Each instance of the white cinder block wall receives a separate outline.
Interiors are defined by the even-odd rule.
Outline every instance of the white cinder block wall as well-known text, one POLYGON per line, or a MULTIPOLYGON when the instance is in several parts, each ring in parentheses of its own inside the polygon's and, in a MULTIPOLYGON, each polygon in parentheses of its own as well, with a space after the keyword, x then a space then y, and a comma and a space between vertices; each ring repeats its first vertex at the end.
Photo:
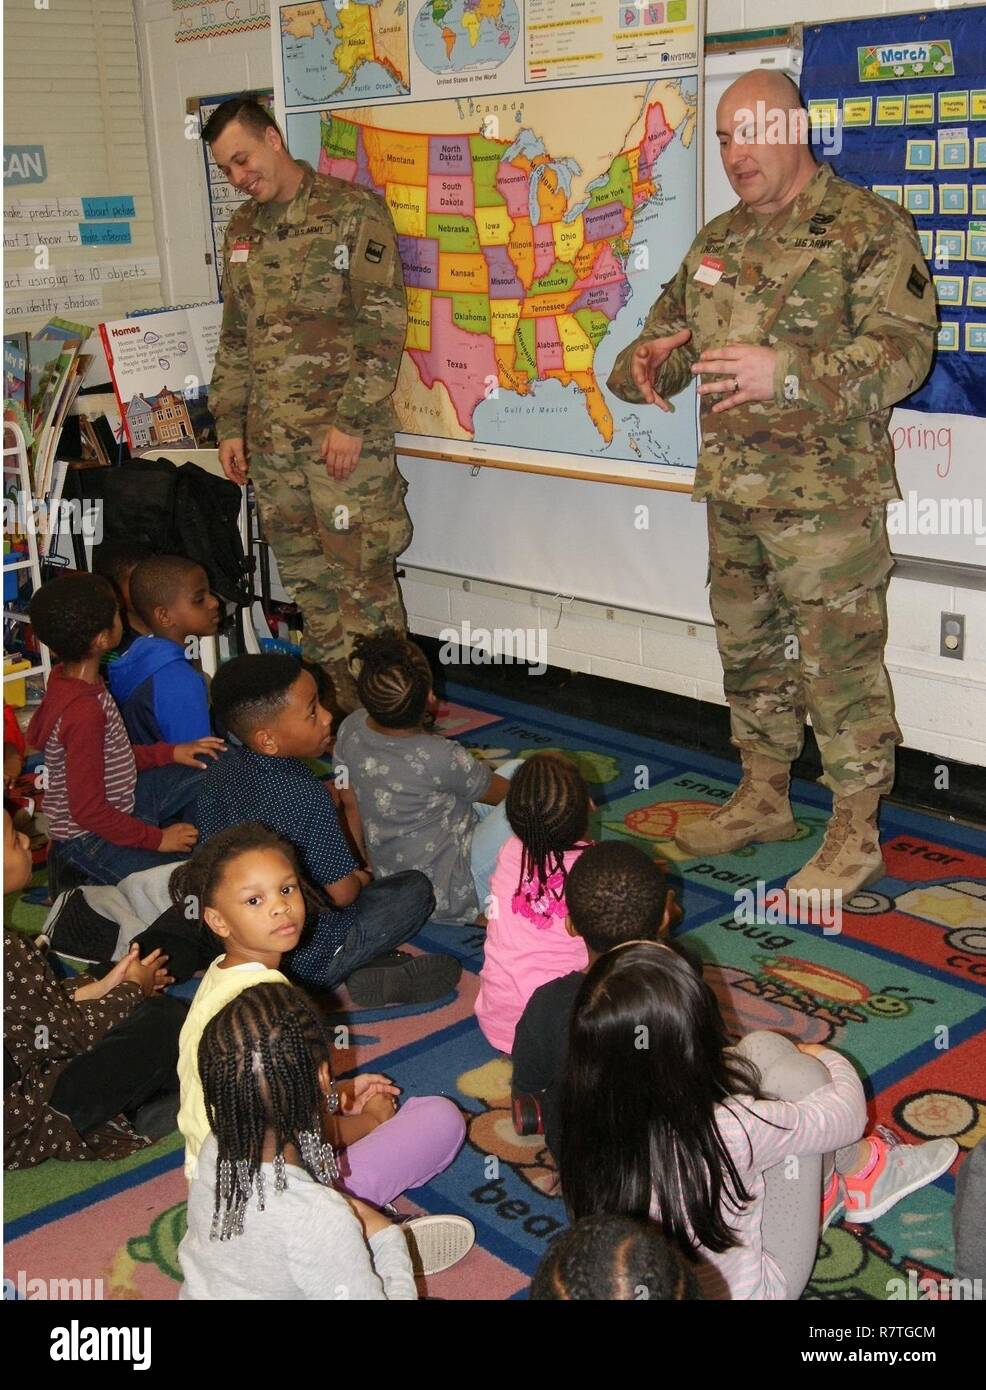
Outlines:
MULTIPOLYGON (((407 567, 404 592, 412 630, 434 636, 467 620, 473 628, 546 629, 547 659, 551 664, 722 704, 721 672, 710 621, 695 623, 631 613, 588 602, 553 600, 549 594, 407 567)), ((201 154, 183 138, 186 97, 272 83, 269 32, 249 32, 217 40, 175 45, 174 16, 169 0, 134 0, 165 299, 179 303, 210 298, 214 282, 204 260, 209 231, 201 190, 201 154)), ((899 576, 891 582, 889 597, 890 639, 887 656, 906 745, 986 767, 986 590, 934 584, 899 576), (966 648, 963 662, 939 657, 941 611, 963 613, 966 619, 966 648)), ((707 33, 714 33, 916 10, 914 0, 708 0, 707 33)))
MULTIPOLYGON (((544 630, 547 664, 724 705, 722 677, 712 626, 611 609, 584 601, 562 601, 528 590, 459 578, 408 567, 402 586, 412 631, 436 638, 468 621, 471 629, 544 630)), ((907 747, 986 767, 986 591, 955 588, 894 578, 889 591, 890 639, 886 655, 895 695, 897 716, 907 747), (940 613, 946 611, 966 614, 966 656, 962 662, 939 656, 940 613)))

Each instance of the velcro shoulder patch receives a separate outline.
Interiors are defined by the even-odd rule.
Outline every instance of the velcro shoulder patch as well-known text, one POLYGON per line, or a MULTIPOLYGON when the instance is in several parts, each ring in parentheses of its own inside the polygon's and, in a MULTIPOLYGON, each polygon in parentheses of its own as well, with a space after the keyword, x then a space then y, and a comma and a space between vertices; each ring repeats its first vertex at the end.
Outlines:
POLYGON ((928 286, 929 282, 928 278, 922 275, 915 265, 911 270, 907 282, 907 290, 919 299, 923 297, 924 293, 928 286))
POLYGON ((888 280, 888 286, 883 306, 884 311, 894 317, 927 327, 937 328, 938 322, 937 304, 930 274, 917 249, 906 244, 898 253, 892 275, 888 280))
POLYGON ((397 251, 396 236, 379 215, 365 214, 361 221, 357 235, 351 267, 354 274, 363 279, 379 285, 390 285, 401 282, 401 270, 397 251))

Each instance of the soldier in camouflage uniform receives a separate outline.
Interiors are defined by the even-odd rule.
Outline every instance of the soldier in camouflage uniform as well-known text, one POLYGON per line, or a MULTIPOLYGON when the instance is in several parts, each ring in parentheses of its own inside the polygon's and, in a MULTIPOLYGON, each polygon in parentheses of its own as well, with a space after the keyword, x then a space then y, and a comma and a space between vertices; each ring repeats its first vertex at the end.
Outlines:
POLYGON ((219 107, 202 131, 227 179, 250 197, 232 216, 225 239, 224 315, 210 393, 225 474, 238 484, 252 478, 266 538, 273 546, 281 578, 304 614, 305 656, 321 664, 332 679, 342 707, 358 703, 347 662, 355 635, 389 627, 405 631, 405 618, 393 562, 411 540, 411 524, 403 501, 406 487, 394 460, 395 413, 390 398, 396 383, 406 330, 406 302, 394 228, 386 202, 372 191, 314 171, 288 154, 276 125, 258 104, 233 99, 219 107))
POLYGON ((805 713, 810 713, 834 807, 823 846, 787 887, 853 892, 884 873, 877 826, 878 797, 892 788, 898 731, 883 653, 886 638, 885 593, 892 562, 885 526, 885 503, 899 496, 887 426, 892 406, 922 382, 931 362, 937 323, 935 297, 911 219, 896 206, 814 164, 797 88, 780 74, 748 74, 726 91, 716 122, 726 174, 742 202, 704 227, 650 312, 639 338, 619 355, 608 383, 626 401, 660 405, 700 374, 702 440, 693 498, 708 503, 711 599, 734 741, 745 770, 738 791, 726 805, 681 833, 676 843, 690 854, 729 853, 751 842, 792 838, 797 833, 789 802, 789 767, 802 748, 805 713), (796 137, 787 144, 769 144, 768 114, 780 111, 796 137))

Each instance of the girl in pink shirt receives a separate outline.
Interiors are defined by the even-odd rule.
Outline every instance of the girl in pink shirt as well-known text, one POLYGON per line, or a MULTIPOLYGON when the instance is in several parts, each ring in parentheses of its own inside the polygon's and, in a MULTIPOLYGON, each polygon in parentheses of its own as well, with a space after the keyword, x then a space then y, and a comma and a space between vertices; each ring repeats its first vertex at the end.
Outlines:
POLYGON ((863 1139, 867 1110, 862 1086, 851 1063, 830 1048, 793 1044, 776 1033, 752 1033, 731 1049, 714 994, 686 960, 659 942, 630 942, 601 955, 585 977, 573 1012, 559 1160, 562 1191, 573 1220, 598 1213, 652 1218, 693 1263, 704 1298, 742 1300, 798 1299, 811 1276, 821 1232, 842 1213, 854 1223, 870 1222, 947 1170, 959 1151, 953 1139, 906 1146, 882 1129, 863 1139))
POLYGON ((539 753, 527 760, 513 775, 505 802, 506 815, 514 835, 502 847, 490 884, 491 896, 484 960, 475 1010, 481 1030, 491 1045, 508 1054, 512 1049, 515 1029, 531 995, 540 985, 588 966, 585 943, 566 929, 565 883, 571 866, 589 843, 586 838, 592 803, 584 780, 574 762, 559 753, 539 753))

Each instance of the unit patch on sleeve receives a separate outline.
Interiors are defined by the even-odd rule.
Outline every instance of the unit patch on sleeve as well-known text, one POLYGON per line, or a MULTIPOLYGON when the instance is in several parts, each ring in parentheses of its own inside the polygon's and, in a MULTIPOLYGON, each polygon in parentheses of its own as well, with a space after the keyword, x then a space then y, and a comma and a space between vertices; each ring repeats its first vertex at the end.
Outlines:
POLYGON ((919 299, 923 297, 928 281, 926 277, 924 277, 916 266, 911 269, 909 277, 907 281, 907 288, 909 292, 919 299))

